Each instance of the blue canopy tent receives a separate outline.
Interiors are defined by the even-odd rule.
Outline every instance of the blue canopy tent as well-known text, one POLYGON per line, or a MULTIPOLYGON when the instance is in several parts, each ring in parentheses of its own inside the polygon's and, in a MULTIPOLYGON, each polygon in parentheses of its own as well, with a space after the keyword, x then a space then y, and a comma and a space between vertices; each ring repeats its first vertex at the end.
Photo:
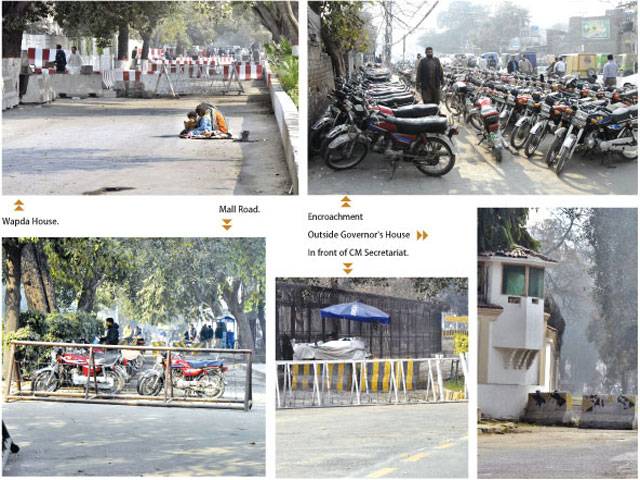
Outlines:
MULTIPOLYGON (((356 301, 348 303, 334 305, 320 309, 321 318, 325 318, 344 319, 362 322, 379 324, 388 327, 391 322, 391 316, 375 307, 368 305, 356 300, 356 301)), ((385 328, 383 337, 386 350, 389 353, 390 335, 388 328, 385 328)), ((371 345, 368 347, 371 349, 371 345)))

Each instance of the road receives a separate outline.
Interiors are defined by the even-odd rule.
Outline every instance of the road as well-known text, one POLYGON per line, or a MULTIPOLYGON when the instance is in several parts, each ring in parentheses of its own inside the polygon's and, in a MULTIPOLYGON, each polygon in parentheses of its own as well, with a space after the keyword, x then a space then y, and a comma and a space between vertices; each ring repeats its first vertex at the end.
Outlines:
POLYGON ((59 99, 50 104, 39 106, 24 106, 3 112, 3 191, 5 195, 61 195, 119 193, 124 194, 239 195, 286 194, 291 185, 275 118, 271 112, 269 96, 256 88, 250 88, 250 95, 205 98, 194 96, 175 99, 88 98, 79 100, 59 99), (204 99, 220 107, 229 122, 231 131, 238 137, 242 130, 249 130, 254 143, 241 143, 230 140, 186 140, 178 137, 187 113, 204 99))
POLYGON ((478 478, 637 478, 637 431, 575 429, 577 428, 532 426, 527 425, 522 432, 499 435, 481 434, 478 440, 478 478))
POLYGON ((174 408, 20 401, 3 405, 2 416, 14 440, 22 449, 9 460, 3 471, 4 476, 140 476, 144 475, 165 476, 265 476, 265 430, 264 375, 257 372, 254 376, 254 408, 250 411, 222 409, 174 408))
MULTIPOLYGON (((498 164, 484 145, 477 146, 478 136, 462 126, 460 135, 453 138, 457 153, 456 164, 452 171, 442 177, 436 178, 427 177, 409 163, 400 164, 393 179, 389 179, 391 170, 388 163, 381 154, 370 154, 353 170, 335 171, 326 166, 322 158, 316 157, 309 160, 308 181, 310 194, 420 194, 425 195, 448 194, 583 194, 637 194, 637 161, 628 161, 614 156, 610 166, 602 166, 599 159, 577 156, 568 164, 560 177, 547 167, 541 154, 537 154, 531 161, 522 154, 514 156, 507 151, 502 163, 498 164)), ((550 136, 541 146, 541 150, 551 142, 550 136)))
POLYGON ((463 402, 450 404, 344 407, 280 410, 276 414, 276 439, 277 477, 282 478, 334 478, 338 477, 369 478, 466 478, 468 473, 467 466, 467 432, 468 405, 463 402))

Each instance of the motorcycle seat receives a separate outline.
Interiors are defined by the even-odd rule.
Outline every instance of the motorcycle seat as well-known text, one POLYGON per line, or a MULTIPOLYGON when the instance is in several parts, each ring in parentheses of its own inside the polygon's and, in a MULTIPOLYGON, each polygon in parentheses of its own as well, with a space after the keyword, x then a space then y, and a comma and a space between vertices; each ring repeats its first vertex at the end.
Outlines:
POLYGON ((103 354, 95 354, 95 365, 110 366, 116 363, 119 357, 119 353, 115 352, 106 352, 103 354))
POLYGON ((435 104, 417 104, 413 105, 403 106, 392 110, 394 116, 398 118, 416 118, 437 115, 439 112, 439 106, 435 104))
POLYGON ((428 133, 437 133, 442 134, 446 133, 448 126, 448 121, 446 117, 434 116, 427 116, 429 117, 411 118, 406 118, 386 117, 386 121, 393 124, 397 127, 399 133, 411 134, 428 133))
POLYGON ((189 365, 193 368, 217 367, 222 367, 223 365, 223 361, 217 360, 188 360, 189 365))
POLYGON ((630 118, 637 117, 637 109, 638 107, 637 104, 626 108, 619 108, 613 111, 611 115, 611 120, 615 123, 621 122, 630 118))

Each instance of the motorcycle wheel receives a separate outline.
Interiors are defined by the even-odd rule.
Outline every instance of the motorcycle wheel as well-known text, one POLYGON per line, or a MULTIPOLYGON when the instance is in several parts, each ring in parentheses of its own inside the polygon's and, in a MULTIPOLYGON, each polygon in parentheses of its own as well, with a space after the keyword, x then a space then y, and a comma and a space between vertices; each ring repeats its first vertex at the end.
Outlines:
POLYGON ((321 148, 324 138, 328 132, 328 130, 326 127, 320 130, 311 130, 309 137, 309 151, 311 155, 317 155, 321 153, 321 148))
POLYGON ((420 147, 421 151, 418 158, 414 158, 413 162, 418 170, 428 176, 438 177, 446 174, 455 166, 455 155, 449 145, 443 140, 439 138, 428 138, 426 143, 420 147), (435 165, 431 160, 437 155, 437 162, 435 165), (442 157, 446 157, 446 161, 442 162, 442 157))
POLYGON ((41 392, 54 392, 59 388, 59 384, 57 375, 53 372, 45 371, 37 374, 32 381, 31 386, 32 393, 41 392))
POLYGON ((138 394, 146 396, 157 396, 162 390, 164 385, 163 378, 159 375, 156 374, 152 375, 147 375, 141 378, 138 383, 137 388, 138 394))
POLYGON ((475 113, 470 114, 467 118, 468 123, 479 133, 481 133, 482 132, 484 128, 484 124, 481 115, 477 112, 473 112, 475 113))
POLYGON ((566 164, 569 159, 570 149, 563 146, 560 150, 557 156, 557 161, 554 166, 555 173, 559 176, 563 170, 566 164))
POLYGON ((558 161, 558 155, 562 146, 563 138, 556 137, 550 147, 547 151, 545 156, 545 160, 547 164, 550 168, 554 166, 558 161))
POLYGON ((621 133, 620 137, 626 136, 627 134, 632 135, 635 140, 633 145, 635 148, 628 150, 623 150, 620 152, 623 157, 628 160, 633 160, 638 158, 637 134, 637 129, 633 130, 627 128, 627 131, 621 133))
POLYGON ((530 121, 525 121, 512 132, 510 139, 510 143, 513 148, 517 150, 521 149, 525 144, 529 136, 529 133, 532 127, 530 121))
POLYGON ((134 370, 134 372, 138 371, 143 368, 144 364, 144 357, 141 353, 139 356, 134 359, 131 363, 134 370))
POLYGON ((543 138, 544 134, 542 131, 540 131, 534 134, 530 134, 526 141, 524 149, 525 154, 527 158, 531 158, 535 153, 541 142, 543 138))
POLYGON ((492 149, 492 153, 496 162, 501 163, 503 158, 503 148, 499 146, 494 146, 492 149))
POLYGON ((122 374, 116 371, 105 371, 102 375, 113 380, 113 385, 110 389, 104 390, 110 394, 116 394, 123 390, 125 385, 126 381, 122 374))
POLYGON ((328 147, 324 154, 324 158, 327 165, 331 168, 337 170, 343 170, 355 167, 359 163, 364 159, 370 149, 367 144, 356 139, 354 139, 335 148, 328 147))
POLYGON ((209 372, 206 379, 207 383, 206 392, 206 396, 209 398, 217 399, 223 396, 225 389, 224 377, 220 374, 216 372, 209 372))
POLYGON ((463 113, 464 109, 464 99, 461 99, 458 95, 454 95, 451 99, 450 103, 447 107, 451 113, 455 116, 458 116, 463 113))

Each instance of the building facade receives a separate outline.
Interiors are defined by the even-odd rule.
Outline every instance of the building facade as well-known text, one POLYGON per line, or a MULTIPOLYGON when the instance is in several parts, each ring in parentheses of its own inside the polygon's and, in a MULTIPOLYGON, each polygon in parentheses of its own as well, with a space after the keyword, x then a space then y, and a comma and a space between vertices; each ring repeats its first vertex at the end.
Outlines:
POLYGON ((478 408, 483 415, 494 418, 519 418, 524 411, 529 393, 537 390, 554 391, 557 385, 559 357, 557 333, 548 324, 549 314, 545 313, 544 290, 544 270, 557 262, 538 253, 522 247, 518 247, 508 252, 489 252, 479 255, 478 275, 478 408))

